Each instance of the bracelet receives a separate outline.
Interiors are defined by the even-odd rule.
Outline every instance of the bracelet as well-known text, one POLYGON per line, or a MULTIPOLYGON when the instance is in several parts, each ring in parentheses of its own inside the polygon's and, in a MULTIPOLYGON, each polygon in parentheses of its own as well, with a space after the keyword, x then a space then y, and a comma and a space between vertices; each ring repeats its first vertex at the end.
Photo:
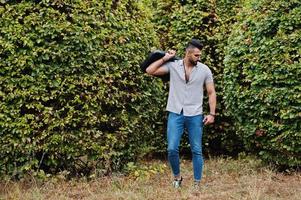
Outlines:
POLYGON ((210 113, 208 114, 214 117, 217 115, 215 114, 210 113))

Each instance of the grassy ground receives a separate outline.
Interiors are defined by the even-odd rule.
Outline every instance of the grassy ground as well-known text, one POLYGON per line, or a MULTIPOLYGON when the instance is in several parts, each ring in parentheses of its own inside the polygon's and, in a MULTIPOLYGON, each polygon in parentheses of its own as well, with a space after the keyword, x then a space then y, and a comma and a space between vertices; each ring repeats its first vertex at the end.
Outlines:
POLYGON ((51 199, 56 200, 69 199, 108 200, 155 200, 160 199, 165 200, 174 199, 229 200, 227 199, 240 200, 281 200, 301 200, 301 174, 296 172, 289 174, 278 173, 271 169, 262 166, 258 160, 250 159, 239 159, 239 160, 219 158, 206 160, 204 170, 202 185, 200 192, 195 192, 192 188, 192 169, 190 160, 182 160, 181 167, 184 180, 182 189, 177 190, 171 187, 171 177, 169 168, 166 162, 155 160, 142 163, 138 166, 134 165, 129 165, 130 174, 126 176, 120 175, 113 175, 109 177, 95 178, 89 181, 83 180, 75 180, 67 181, 62 178, 57 177, 42 182, 32 178, 31 180, 15 182, 8 181, 0 183, 0 199, 51 199))

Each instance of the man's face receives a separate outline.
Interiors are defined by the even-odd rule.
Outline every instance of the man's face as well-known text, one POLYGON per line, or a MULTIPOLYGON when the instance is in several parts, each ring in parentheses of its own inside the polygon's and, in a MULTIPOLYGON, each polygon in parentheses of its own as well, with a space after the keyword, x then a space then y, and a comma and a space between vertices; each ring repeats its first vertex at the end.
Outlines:
POLYGON ((188 53, 189 62, 194 65, 197 65, 197 63, 200 59, 201 54, 201 50, 198 49, 198 48, 195 48, 191 49, 188 53))

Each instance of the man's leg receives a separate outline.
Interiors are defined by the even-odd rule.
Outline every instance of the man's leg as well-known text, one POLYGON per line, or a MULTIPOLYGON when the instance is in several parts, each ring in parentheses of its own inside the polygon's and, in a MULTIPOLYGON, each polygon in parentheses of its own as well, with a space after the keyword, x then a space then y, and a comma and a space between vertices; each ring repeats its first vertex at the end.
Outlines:
POLYGON ((188 132, 189 140, 192 153, 193 168, 194 174, 194 181, 198 183, 201 181, 203 168, 202 144, 203 121, 203 115, 196 115, 198 116, 186 117, 185 118, 185 124, 187 128, 188 132))
POLYGON ((184 125, 184 117, 182 113, 180 114, 169 112, 167 128, 168 154, 168 158, 174 177, 178 179, 180 178, 180 172, 179 153, 179 147, 181 138, 183 133, 184 125))

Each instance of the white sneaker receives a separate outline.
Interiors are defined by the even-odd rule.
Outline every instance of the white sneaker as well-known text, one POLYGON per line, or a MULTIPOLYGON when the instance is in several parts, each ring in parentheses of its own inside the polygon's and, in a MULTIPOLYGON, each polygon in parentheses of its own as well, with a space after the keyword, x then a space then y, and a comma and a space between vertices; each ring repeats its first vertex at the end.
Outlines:
POLYGON ((174 188, 180 188, 182 183, 183 178, 181 176, 181 179, 177 180, 179 179, 174 179, 173 183, 172 184, 174 188))

